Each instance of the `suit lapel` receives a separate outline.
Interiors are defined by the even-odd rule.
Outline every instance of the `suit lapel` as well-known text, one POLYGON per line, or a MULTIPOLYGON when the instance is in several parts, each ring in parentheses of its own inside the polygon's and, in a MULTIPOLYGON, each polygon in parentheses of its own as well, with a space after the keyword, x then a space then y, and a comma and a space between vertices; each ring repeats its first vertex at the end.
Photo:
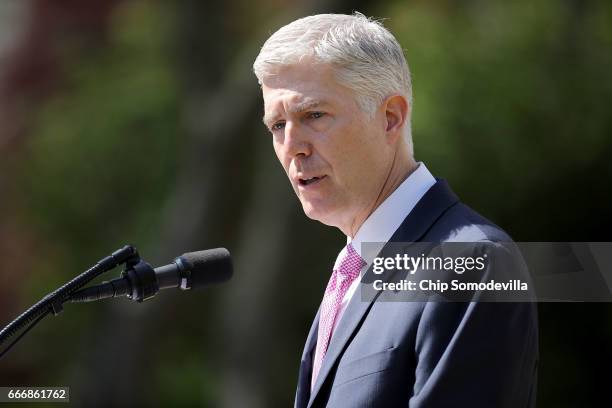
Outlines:
POLYGON ((320 306, 311 326, 303 352, 302 357, 302 361, 306 358, 309 353, 312 353, 316 344, 318 332, 318 325, 320 313, 320 306))
POLYGON ((299 371, 298 384, 295 400, 295 408, 306 408, 310 397, 311 384, 313 355, 317 340, 319 316, 320 314, 320 308, 319 308, 311 326, 302 355, 299 371))
POLYGON ((342 318, 339 323, 334 332, 326 353, 314 387, 310 397, 308 407, 311 407, 314 400, 322 385, 328 376, 330 371, 343 350, 348 343, 348 341, 354 331, 371 306, 372 302, 362 302, 358 293, 355 293, 347 306, 342 318))
POLYGON ((416 242, 421 239, 444 212, 459 201, 458 197, 450 188, 447 182, 442 179, 437 179, 437 181, 426 193, 400 225, 388 242, 416 242))
MULTIPOLYGON (((444 212, 458 201, 457 197, 450 189, 445 180, 438 180, 428 191, 417 204, 395 232, 388 242, 417 242, 444 212)), ((374 302, 380 293, 379 291, 370 301, 363 301, 358 293, 354 294, 346 308, 344 313, 333 334, 315 384, 309 399, 308 407, 311 407, 317 395, 332 369, 374 302)), ((316 332, 313 328, 318 329, 318 313, 306 344, 314 347, 311 341, 316 343, 316 332)), ((380 277, 385 281, 391 278, 391 274, 380 277)), ((371 274, 371 266, 365 274, 371 274)), ((381 252, 385 251, 384 247, 381 252)), ((306 348, 303 357, 306 353, 306 348)))

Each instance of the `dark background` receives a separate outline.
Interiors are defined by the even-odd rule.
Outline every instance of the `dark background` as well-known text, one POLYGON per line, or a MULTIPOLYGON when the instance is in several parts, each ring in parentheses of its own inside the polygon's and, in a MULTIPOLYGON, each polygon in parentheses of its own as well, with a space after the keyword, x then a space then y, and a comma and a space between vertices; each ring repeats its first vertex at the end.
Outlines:
MULTIPOLYGON (((609 204, 611 196, 612 3, 605 1, 488 1, 344 1, 229 0, 225 1, 1 0, 0 13, 0 327, 36 301, 126 242, 135 243, 146 260, 157 266, 166 263, 182 252, 219 246, 228 247, 234 256, 235 280, 224 286, 188 294, 166 291, 144 305, 122 300, 67 306, 63 315, 45 319, 0 362, 0 386, 71 386, 71 401, 79 406, 197 404, 201 406, 258 407, 292 405, 300 353, 335 258, 345 239, 339 231, 306 219, 273 152, 271 140, 261 122, 262 100, 251 66, 260 46, 274 30, 298 17, 324 12, 359 12, 382 18, 405 48, 414 83, 413 133, 416 159, 424 162, 436 176, 446 178, 463 201, 508 231, 516 241, 609 241, 609 204)), ((540 303, 540 365, 538 399, 540 407, 608 406, 612 335, 612 306, 607 303, 540 303)))

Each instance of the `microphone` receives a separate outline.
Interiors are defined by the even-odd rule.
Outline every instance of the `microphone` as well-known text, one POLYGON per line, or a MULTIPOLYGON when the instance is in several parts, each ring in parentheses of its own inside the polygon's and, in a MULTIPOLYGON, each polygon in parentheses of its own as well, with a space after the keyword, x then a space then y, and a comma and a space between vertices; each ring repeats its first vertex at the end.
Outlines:
POLYGON ((201 251, 186 253, 176 258, 173 263, 153 269, 149 264, 141 260, 127 268, 120 277, 110 281, 106 281, 98 285, 79 290, 73 293, 69 300, 74 303, 90 302, 113 297, 126 296, 132 300, 140 302, 152 298, 160 289, 177 288, 184 290, 196 289, 228 281, 232 277, 233 269, 229 251, 223 247, 201 251))

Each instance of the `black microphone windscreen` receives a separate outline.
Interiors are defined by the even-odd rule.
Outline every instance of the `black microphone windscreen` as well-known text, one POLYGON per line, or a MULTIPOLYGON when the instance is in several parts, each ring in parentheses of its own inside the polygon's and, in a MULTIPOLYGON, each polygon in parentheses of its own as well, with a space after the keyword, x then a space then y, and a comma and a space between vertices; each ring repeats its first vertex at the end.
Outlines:
POLYGON ((216 248, 207 250, 193 252, 184 254, 180 256, 181 259, 191 271, 191 286, 193 289, 201 287, 224 282, 229 280, 232 276, 233 272, 233 268, 230 254, 228 250, 224 248, 216 248))

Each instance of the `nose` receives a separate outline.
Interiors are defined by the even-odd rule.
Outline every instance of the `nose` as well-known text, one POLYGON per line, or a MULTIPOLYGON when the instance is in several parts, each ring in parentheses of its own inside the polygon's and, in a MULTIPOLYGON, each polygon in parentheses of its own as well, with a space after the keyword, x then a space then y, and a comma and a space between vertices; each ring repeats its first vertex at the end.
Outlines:
POLYGON ((311 153, 311 144, 308 138, 307 132, 298 124, 288 120, 285 125, 284 134, 284 143, 287 154, 292 157, 303 156, 309 156, 311 153))

